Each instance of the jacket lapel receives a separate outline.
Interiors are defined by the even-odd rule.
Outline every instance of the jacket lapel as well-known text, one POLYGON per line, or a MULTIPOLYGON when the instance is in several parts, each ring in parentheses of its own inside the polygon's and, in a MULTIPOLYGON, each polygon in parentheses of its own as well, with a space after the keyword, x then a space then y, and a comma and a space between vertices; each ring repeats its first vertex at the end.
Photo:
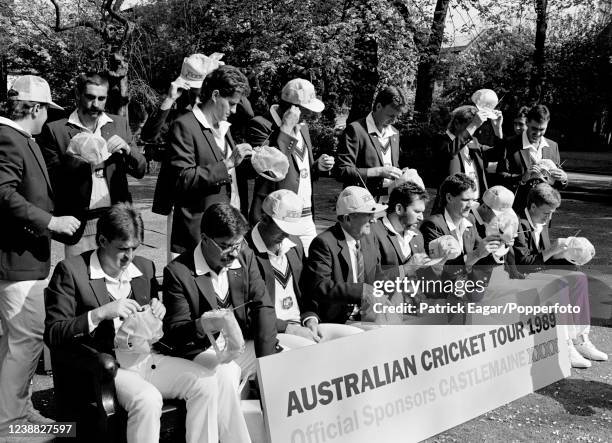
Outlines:
POLYGON ((522 149, 522 147, 519 151, 520 160, 522 161, 523 169, 525 172, 528 168, 529 170, 529 165, 531 164, 531 160, 527 149, 522 149))
POLYGON ((40 150, 40 148, 32 138, 29 138, 27 141, 28 146, 34 155, 39 166, 42 171, 44 177, 48 187, 48 189, 52 190, 52 188, 50 180, 44 159, 40 150))
MULTIPOLYGON (((288 260, 290 271, 293 278, 293 285, 296 292, 296 296, 300 297, 299 288, 299 278, 303 265, 302 261, 299 258, 295 247, 289 250, 286 255, 288 260)), ((274 299, 271 300, 274 302, 274 299)))
POLYGON ((230 296, 231 298, 233 307, 236 308, 234 312, 237 317, 244 319, 246 319, 246 309, 245 302, 248 301, 248 295, 245 288, 244 279, 244 263, 240 262, 241 267, 237 269, 228 269, 227 273, 230 296))
POLYGON ((390 140, 391 148, 392 161, 392 165, 399 165, 399 135, 397 134, 393 134, 390 140))
POLYGON ((306 149, 308 153, 309 159, 309 163, 311 166, 314 162, 314 160, 312 152, 312 144, 311 140, 309 136, 309 132, 306 125, 301 125, 300 130, 304 143, 304 149, 306 149))
POLYGON ((346 241, 340 228, 338 228, 340 231, 340 235, 337 240, 338 246, 340 249, 340 257, 344 260, 346 268, 349 270, 348 274, 347 281, 353 281, 353 272, 350 255, 350 250, 346 241))
POLYGON ((103 306, 103 305, 108 303, 111 299, 108 292, 105 281, 102 277, 101 279, 90 280, 90 287, 91 287, 95 297, 98 302, 99 306, 103 306))
MULTIPOLYGON (((383 157, 382 152, 382 147, 379 141, 377 136, 368 132, 368 135, 373 144, 375 148, 375 150, 379 159, 380 165, 384 165, 383 157)), ((366 128, 366 133, 367 131, 367 126, 366 128)))
POLYGON ((396 252, 398 256, 398 257, 402 257, 402 260, 406 258, 403 253, 398 240, 397 235, 396 235, 392 233, 389 236, 390 241, 396 252))
POLYGON ((150 303, 149 297, 150 297, 148 289, 148 283, 144 276, 144 275, 131 279, 131 285, 133 293, 134 298, 141 306, 150 303))
POLYGON ((273 304, 275 300, 275 280, 273 268, 267 255, 267 253, 261 253, 257 250, 256 252, 259 261, 262 265, 264 273, 263 277, 266 283, 266 286, 272 302, 273 304))
POLYGON ((208 302, 212 309, 216 309, 218 307, 216 294, 214 290, 210 276, 207 274, 196 276, 195 281, 198 288, 200 292, 204 297, 207 302, 208 302))

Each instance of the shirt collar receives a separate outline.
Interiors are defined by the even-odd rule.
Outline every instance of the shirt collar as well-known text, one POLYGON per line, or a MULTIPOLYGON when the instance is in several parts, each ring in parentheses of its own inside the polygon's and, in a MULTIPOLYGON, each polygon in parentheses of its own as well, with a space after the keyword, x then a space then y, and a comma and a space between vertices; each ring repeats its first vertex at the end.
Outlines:
POLYGON ((348 246, 352 248, 354 248, 356 244, 357 240, 350 235, 342 226, 341 228, 343 232, 348 246))
POLYGON ((129 282, 133 279, 143 275, 141 271, 132 263, 129 264, 125 271, 121 272, 117 279, 106 274, 101 265, 98 254, 98 249, 95 249, 90 256, 90 263, 89 267, 90 277, 92 280, 97 279, 103 279, 116 282, 120 281, 123 282, 129 282))
POLYGON ((232 123, 225 121, 220 121, 218 129, 213 126, 208 120, 205 114, 201 110, 200 106, 196 106, 192 108, 192 112, 197 120, 206 128, 212 130, 210 131, 216 132, 223 137, 226 135, 232 123))
POLYGON ((458 227, 455 225, 446 208, 444 211, 444 218, 450 230, 452 231, 457 229, 462 233, 468 228, 473 225, 472 224, 469 220, 465 219, 467 218, 462 217, 458 227))
POLYGON ((529 213, 528 208, 524 208, 524 211, 526 215, 526 218, 531 228, 532 228, 535 233, 538 233, 542 232, 544 225, 542 224, 534 224, 529 213))
POLYGON ((8 126, 21 132, 31 138, 32 136, 29 132, 25 130, 22 126, 12 120, 9 119, 4 117, 0 117, 0 124, 8 126))
MULTIPOLYGON (((70 115, 67 122, 86 131, 91 132, 81 121, 78 115, 78 111, 76 108, 70 115)), ((96 125, 96 129, 101 128, 108 123, 113 122, 113 121, 106 113, 102 112, 97 121, 96 125)))
POLYGON ((396 231, 391 222, 388 218, 389 217, 385 214, 382 220, 383 225, 393 234, 403 238, 408 238, 406 239, 411 240, 417 233, 410 229, 406 230, 405 229, 403 235, 396 231))
POLYGON ((284 238, 281 243, 278 253, 276 254, 268 249, 263 240, 260 233, 259 228, 261 224, 257 223, 252 230, 251 234, 254 245, 258 252, 263 253, 267 253, 270 255, 279 257, 284 255, 292 248, 296 246, 296 244, 288 238, 284 238))
POLYGON ((375 123, 372 111, 366 116, 366 124, 367 130, 369 134, 375 134, 381 138, 388 138, 398 133, 397 132, 392 125, 388 125, 383 128, 382 132, 379 131, 375 123))
POLYGON ((529 140, 527 136, 527 131, 523 131, 522 136, 522 143, 523 149, 530 149, 536 151, 544 147, 549 147, 549 145, 546 138, 545 137, 541 137, 540 141, 539 146, 532 144, 529 140))
POLYGON ((209 273, 214 275, 218 275, 222 273, 228 269, 237 269, 241 268, 240 262, 236 259, 231 263, 229 267, 225 267, 221 269, 220 273, 218 274, 212 270, 205 258, 202 251, 201 242, 199 242, 195 249, 193 253, 195 273, 199 276, 209 273))

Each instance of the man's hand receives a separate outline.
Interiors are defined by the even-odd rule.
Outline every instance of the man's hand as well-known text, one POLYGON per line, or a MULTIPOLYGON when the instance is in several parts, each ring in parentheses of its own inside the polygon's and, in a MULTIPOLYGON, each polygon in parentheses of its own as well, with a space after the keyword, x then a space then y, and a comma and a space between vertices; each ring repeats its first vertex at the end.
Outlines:
POLYGON ((532 175, 533 174, 540 174, 542 170, 540 166, 536 164, 532 164, 528 170, 524 173, 521 179, 521 180, 524 184, 532 175))
POLYGON ((115 318, 120 318, 124 319, 135 313, 140 311, 142 309, 138 302, 132 299, 123 298, 101 306, 93 310, 91 316, 93 324, 97 324, 103 320, 111 320, 115 318))
POLYGON ((150 303, 151 309, 152 312, 154 316, 161 320, 165 317, 166 309, 162 302, 158 299, 157 298, 153 298, 150 303))
POLYGON ((426 265, 426 263, 431 260, 428 255, 424 253, 417 253, 412 255, 408 261, 403 265, 404 270, 407 275, 414 275, 416 270, 426 265))
POLYGON ((190 85, 186 81, 179 77, 175 81, 171 83, 167 93, 167 97, 173 101, 175 101, 181 96, 183 92, 190 89, 190 85))
POLYGON ((560 239, 556 239, 551 247, 551 255, 561 254, 561 253, 565 252, 568 248, 568 247, 567 243, 560 241, 560 239))
POLYGON ((553 169, 549 171, 551 176, 555 181, 566 182, 567 182, 568 178, 566 172, 560 169, 553 169))
POLYGON ((402 171, 398 168, 393 166, 382 166, 378 167, 368 168, 368 176, 375 177, 380 177, 393 180, 398 178, 402 175, 402 171))
POLYGON ((52 217, 48 225, 48 229, 53 233, 62 234, 73 235, 77 231, 81 224, 81 222, 76 218, 72 216, 63 216, 59 217, 52 217))
POLYGON ((503 115, 501 111, 497 110, 493 110, 493 112, 496 116, 496 118, 492 120, 492 124, 494 132, 497 137, 501 139, 503 138, 503 131, 502 127, 503 123, 503 115))
POLYGON ((296 132, 295 129, 300 120, 301 114, 300 108, 296 106, 292 106, 283 114, 282 118, 281 127, 280 126, 281 131, 287 134, 292 135, 296 132))
POLYGON ((334 157, 330 156, 326 154, 322 154, 317 160, 317 166, 319 170, 324 172, 332 169, 334 165, 335 161, 334 157))
POLYGON ((476 252, 479 258, 484 258, 492 252, 500 248, 502 243, 501 235, 497 234, 493 234, 484 238, 480 244, 476 252))
POLYGON ((312 332, 313 338, 315 342, 320 342, 320 341, 325 339, 324 335, 321 330, 318 320, 315 318, 310 318, 306 321, 305 326, 312 332))
POLYGON ((304 327, 298 324, 294 323, 288 323, 286 328, 285 333, 302 337, 312 341, 317 341, 310 328, 304 327))
POLYGON ((107 147, 110 154, 117 152, 121 152, 125 154, 129 154, 131 149, 128 143, 121 138, 117 135, 113 135, 112 137, 107 140, 107 147))
POLYGON ((253 154, 253 149, 250 144, 246 143, 242 143, 235 146, 237 147, 232 151, 230 158, 223 160, 228 170, 238 166, 245 158, 253 154))
POLYGON ((479 110, 473 118, 469 125, 468 125, 466 129, 472 136, 476 130, 488 119, 487 112, 482 110, 479 110))

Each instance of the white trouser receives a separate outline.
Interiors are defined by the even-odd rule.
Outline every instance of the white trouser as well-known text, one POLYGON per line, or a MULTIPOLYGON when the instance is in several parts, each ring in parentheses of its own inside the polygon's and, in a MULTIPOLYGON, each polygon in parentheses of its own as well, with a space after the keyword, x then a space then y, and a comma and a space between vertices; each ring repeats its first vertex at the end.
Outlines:
MULTIPOLYGON (((238 365, 241 371, 237 375, 237 383, 239 382, 241 377, 244 378, 256 373, 256 358, 254 346, 254 343, 251 339, 246 341, 245 351, 231 362, 238 365)), ((225 366, 227 364, 220 364, 217 358, 216 352, 212 346, 196 356, 193 361, 208 369, 225 366)), ((219 349, 223 349, 225 345, 222 335, 220 335, 217 342, 219 349)))
POLYGON ((18 281, 20 282, 0 280, 0 317, 3 328, 3 334, 0 338, 0 435, 6 432, 9 425, 25 417, 31 404, 31 398, 30 383, 34 374, 43 346, 44 319, 45 319, 44 292, 49 280, 18 281))
POLYGON ((65 245, 65 258, 82 254, 84 252, 97 248, 96 239, 96 228, 98 218, 86 221, 87 224, 85 228, 82 236, 76 244, 72 245, 65 245))
MULTIPOLYGON (((581 272, 571 271, 559 269, 548 269, 544 271, 529 275, 529 278, 538 279, 548 279, 558 281, 558 286, 549 286, 551 293, 558 293, 560 298, 559 302, 562 306, 568 304, 580 308, 578 313, 563 314, 559 316, 559 323, 566 325, 564 329, 566 332, 566 338, 575 340, 581 335, 588 335, 590 331, 590 307, 588 283, 588 279, 587 275, 581 272), (563 287, 568 288, 563 291, 563 287)), ((541 301, 545 301, 546 294, 540 294, 541 301)))
POLYGON ((303 246, 306 258, 308 256, 310 243, 312 242, 317 235, 315 223, 312 215, 307 215, 309 216, 302 217, 299 223, 304 229, 304 234, 299 236, 303 246))
POLYGON ((216 443, 220 440, 224 442, 251 442, 241 410, 238 389, 239 366, 232 363, 223 365, 211 370, 185 359, 154 354, 150 354, 144 361, 129 369, 119 369, 115 379, 118 402, 128 412, 127 439, 129 443, 155 443, 159 441, 161 411, 163 398, 180 398, 186 401, 187 412, 185 426, 187 443, 216 443))
MULTIPOLYGON (((339 338, 348 336, 363 332, 363 330, 356 327, 344 324, 323 323, 318 325, 323 337, 321 342, 332 340, 339 338)), ((287 350, 299 348, 316 344, 316 342, 301 336, 285 333, 278 333, 277 337, 281 346, 287 350)))

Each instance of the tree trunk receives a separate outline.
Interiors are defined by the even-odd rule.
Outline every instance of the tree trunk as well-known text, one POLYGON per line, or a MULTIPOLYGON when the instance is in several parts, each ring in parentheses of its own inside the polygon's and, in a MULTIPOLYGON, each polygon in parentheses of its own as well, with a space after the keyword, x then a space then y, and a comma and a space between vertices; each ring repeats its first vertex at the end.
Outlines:
POLYGON ((365 117, 370 111, 378 83, 380 79, 378 71, 378 44, 375 38, 363 34, 355 42, 354 56, 357 66, 353 71, 351 108, 347 120, 347 125, 357 119, 365 117))
POLYGON ((108 112, 128 118, 129 89, 128 86, 128 62, 126 57, 119 52, 113 52, 110 56, 108 62, 108 67, 106 74, 109 79, 109 90, 106 108, 108 112))
POLYGON ((543 95, 543 89, 545 81, 545 45, 547 29, 547 8, 548 0, 535 0, 535 9, 537 17, 536 28, 535 50, 534 55, 534 64, 530 81, 529 90, 529 96, 532 102, 536 103, 540 101, 543 95))
POLYGON ((434 81, 434 72, 437 65, 444 34, 445 22, 450 0, 437 0, 428 43, 423 54, 421 55, 417 71, 414 112, 416 121, 422 123, 428 124, 431 116, 431 109, 433 101, 434 81))

